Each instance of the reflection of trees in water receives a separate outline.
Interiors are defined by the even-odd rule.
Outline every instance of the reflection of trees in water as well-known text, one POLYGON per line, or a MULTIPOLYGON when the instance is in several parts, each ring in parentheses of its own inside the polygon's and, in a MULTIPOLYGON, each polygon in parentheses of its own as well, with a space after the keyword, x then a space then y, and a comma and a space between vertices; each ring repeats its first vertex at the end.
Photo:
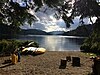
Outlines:
POLYGON ((45 42, 45 37, 38 35, 40 36, 35 35, 37 36, 33 35, 20 35, 15 38, 13 39, 24 40, 31 40, 39 44, 39 46, 43 43, 45 42))
POLYGON ((37 36, 33 35, 29 35, 31 36, 21 36, 17 39, 28 40, 32 40, 38 43, 39 43, 40 47, 43 47, 50 51, 59 51, 72 50, 79 50, 80 49, 80 45, 82 44, 84 39, 82 38, 72 38, 68 37, 67 39, 67 37, 63 37, 62 35, 62 37, 56 36, 47 36, 43 35, 45 36, 41 35, 35 35, 37 36))
POLYGON ((79 45, 83 44, 83 42, 85 38, 67 38, 71 43, 75 43, 75 44, 79 45))

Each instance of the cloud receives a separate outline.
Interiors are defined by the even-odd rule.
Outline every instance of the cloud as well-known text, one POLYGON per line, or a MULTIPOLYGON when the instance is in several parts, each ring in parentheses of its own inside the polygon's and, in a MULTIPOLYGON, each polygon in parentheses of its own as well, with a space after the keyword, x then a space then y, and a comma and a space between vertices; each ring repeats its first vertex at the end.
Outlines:
POLYGON ((61 19, 57 20, 54 16, 53 18, 53 13, 52 15, 50 11, 50 14, 48 11, 49 15, 46 13, 40 11, 36 13, 36 15, 38 18, 39 19, 38 22, 34 23, 30 26, 26 24, 27 25, 21 26, 21 28, 26 29, 38 29, 43 30, 48 32, 55 31, 65 31, 66 30, 66 26, 64 21, 61 19))
POLYGON ((46 29, 45 25, 40 23, 35 23, 34 25, 33 23, 33 27, 32 25, 33 29, 39 29, 42 30, 40 29, 45 30, 46 29))
POLYGON ((56 21, 57 25, 58 25, 62 28, 66 28, 66 24, 65 24, 64 20, 60 19, 56 21))
MULTIPOLYGON (((54 17, 54 12, 56 12, 56 11, 52 9, 47 7, 48 6, 44 6, 40 9, 38 10, 41 10, 36 13, 33 13, 37 16, 38 22, 34 23, 30 26, 31 25, 27 25, 21 26, 21 28, 26 29, 38 29, 43 30, 48 32, 55 31, 67 31, 77 28, 79 25, 79 20, 80 16, 78 16, 73 19, 74 23, 73 25, 72 23, 70 28, 66 28, 66 24, 65 23, 61 18, 58 20, 54 17)), ((85 24, 89 24, 90 22, 89 18, 85 18, 84 20, 85 24)), ((95 23, 96 18, 94 17, 92 18, 95 23)))
POLYGON ((26 7, 26 5, 27 7, 26 2, 22 2, 18 4, 22 7, 26 7))
MULTIPOLYGON (((80 16, 78 16, 73 19, 74 24, 71 24, 71 28, 70 26, 69 30, 75 29, 80 25, 79 21, 80 23, 80 16)), ((90 19, 88 17, 83 19, 85 25, 86 24, 91 24, 90 19)), ((97 18, 96 17, 92 17, 92 20, 94 24, 97 18)))

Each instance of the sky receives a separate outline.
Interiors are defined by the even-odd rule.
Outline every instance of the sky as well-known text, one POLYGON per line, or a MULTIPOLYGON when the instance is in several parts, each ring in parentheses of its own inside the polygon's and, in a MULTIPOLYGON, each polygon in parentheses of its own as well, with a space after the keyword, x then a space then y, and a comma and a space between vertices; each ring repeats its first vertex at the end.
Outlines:
POLYGON ((32 15, 32 13, 36 15, 38 21, 32 24, 31 26, 27 24, 21 27, 21 28, 26 29, 39 29, 47 32, 56 31, 66 31, 66 26, 65 22, 60 18, 58 21, 54 16, 53 18, 55 11, 56 13, 56 11, 52 9, 47 7, 48 6, 44 6, 40 9, 41 10, 36 13, 33 12, 35 11, 30 11, 31 13, 32 15), (44 14, 45 9, 47 9, 45 13, 44 14))
MULTIPOLYGON (((53 12, 52 8, 51 11, 49 8, 46 13, 40 12, 40 11, 36 13, 36 14, 38 21, 32 24, 31 26, 27 24, 21 27, 21 28, 26 29, 37 29, 42 30, 47 32, 56 31, 68 31, 74 29, 76 29, 79 25, 79 16, 75 17, 73 20, 74 24, 73 25, 72 23, 70 28, 67 28, 65 22, 64 23, 63 19, 59 18, 61 19, 58 20, 53 16, 55 11, 53 12)), ((85 18, 84 20, 85 24, 90 24, 90 22, 88 18, 85 18)), ((93 22, 95 22, 96 18, 92 18, 93 22)))
POLYGON ((38 29, 43 30, 47 32, 54 31, 66 31, 66 25, 64 21, 62 19, 56 20, 57 19, 53 17, 53 14, 49 14, 49 15, 45 13, 41 12, 37 12, 36 14, 38 18, 38 21, 34 23, 30 26, 26 24, 26 25, 21 28, 28 29, 38 29))
MULTIPOLYGON (((65 23, 61 17, 58 21, 54 16, 54 13, 58 12, 54 10, 53 9, 48 7, 49 6, 44 5, 41 9, 40 7, 40 11, 36 12, 36 14, 33 10, 29 10, 28 12, 33 15, 35 15, 38 21, 32 24, 31 26, 26 23, 25 24, 25 25, 20 27, 23 29, 37 29, 42 30, 47 32, 56 31, 67 31, 77 28, 79 25, 79 16, 78 16, 73 19, 74 23, 73 25, 72 23, 70 28, 67 28, 65 23)), ((21 5, 19 6, 25 7, 26 6, 25 2, 23 2, 20 0, 13 0, 15 3, 16 1, 21 5)), ((90 22, 88 18, 86 18, 84 19, 85 23, 85 24, 89 24, 90 22)), ((91 19, 94 21, 95 23, 96 18, 95 17, 91 19)), ((71 1, 74 2, 74 0, 71 1)))

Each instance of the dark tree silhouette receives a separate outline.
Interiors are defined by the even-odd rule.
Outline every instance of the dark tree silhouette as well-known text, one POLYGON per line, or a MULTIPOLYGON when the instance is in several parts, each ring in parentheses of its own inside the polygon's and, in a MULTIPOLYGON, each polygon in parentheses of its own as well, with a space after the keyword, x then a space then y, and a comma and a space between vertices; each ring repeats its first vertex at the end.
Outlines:
MULTIPOLYGON (((62 18, 65 22, 67 27, 70 27, 70 23, 73 23, 73 18, 77 16, 80 16, 80 21, 84 24, 83 19, 87 17, 91 19, 90 20, 92 24, 93 26, 94 24, 94 30, 91 36, 88 38, 87 43, 88 45, 89 43, 89 49, 93 49, 100 50, 100 41, 98 41, 100 38, 100 24, 99 26, 100 22, 100 4, 99 0, 22 0, 24 1, 23 6, 24 4, 24 7, 20 6, 21 5, 17 2, 12 1, 14 0, 0 0, 0 26, 2 25, 6 26, 5 25, 10 27, 11 29, 14 28, 16 29, 17 28, 21 25, 22 25, 26 22, 27 22, 31 25, 32 22, 35 21, 36 21, 36 17, 35 17, 34 13, 29 12, 32 10, 35 12, 39 11, 40 8, 44 5, 46 5, 54 9, 59 12, 56 14, 55 12, 55 15, 57 18, 62 17, 62 18), (97 19, 98 20, 94 23, 93 23, 91 18, 93 17, 96 17, 97 19), (70 14, 68 17, 69 11, 70 9, 70 11, 71 16, 70 14), (71 5, 71 1, 74 1, 73 5, 72 3, 71 5), (90 40, 89 42, 88 44, 88 40, 90 40)), ((1 30, 0 32, 1 34, 1 30)))

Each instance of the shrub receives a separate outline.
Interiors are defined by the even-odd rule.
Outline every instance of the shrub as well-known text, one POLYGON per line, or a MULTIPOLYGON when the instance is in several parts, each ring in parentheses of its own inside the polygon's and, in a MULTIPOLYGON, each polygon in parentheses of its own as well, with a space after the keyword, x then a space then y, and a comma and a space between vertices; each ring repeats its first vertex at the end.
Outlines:
POLYGON ((80 48, 82 52, 90 52, 90 45, 88 43, 84 43, 80 48))
POLYGON ((98 38, 91 37, 93 38, 91 39, 89 38, 85 40, 85 41, 81 47, 80 46, 81 51, 86 52, 99 53, 100 53, 100 40, 98 40, 98 38))
POLYGON ((98 43, 94 42, 96 43, 93 43, 90 49, 91 49, 91 51, 95 53, 98 49, 98 45, 97 47, 98 43))
MULTIPOLYGON (((0 55, 10 55, 12 51, 13 52, 17 48, 22 46, 26 46, 28 42, 28 43, 32 41, 20 41, 20 40, 2 40, 0 41, 0 55), (25 45, 26 44, 26 45, 25 45)), ((39 47, 39 45, 35 42, 30 46, 39 47)))

